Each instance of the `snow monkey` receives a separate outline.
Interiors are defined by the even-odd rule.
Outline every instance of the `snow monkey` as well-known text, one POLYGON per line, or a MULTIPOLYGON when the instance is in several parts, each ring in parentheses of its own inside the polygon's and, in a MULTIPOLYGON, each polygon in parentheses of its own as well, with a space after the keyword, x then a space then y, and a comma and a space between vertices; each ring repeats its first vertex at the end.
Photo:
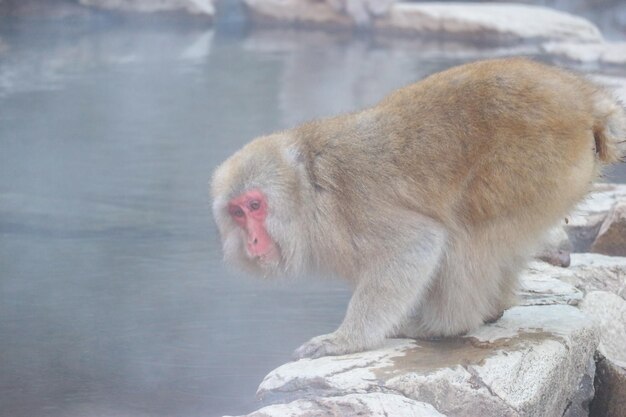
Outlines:
POLYGON ((497 318, 514 303, 518 273, 546 230, 565 217, 569 210, 587 193, 603 165, 621 160, 626 138, 626 113, 607 92, 578 75, 520 58, 483 61, 454 67, 392 93, 375 106, 361 111, 316 121, 253 140, 215 170, 212 182, 213 212, 222 240, 225 260, 264 276, 300 274, 310 270, 344 278, 355 286, 344 320, 335 332, 313 338, 295 351, 296 358, 346 354, 378 347, 386 337, 426 338, 459 335, 497 318))

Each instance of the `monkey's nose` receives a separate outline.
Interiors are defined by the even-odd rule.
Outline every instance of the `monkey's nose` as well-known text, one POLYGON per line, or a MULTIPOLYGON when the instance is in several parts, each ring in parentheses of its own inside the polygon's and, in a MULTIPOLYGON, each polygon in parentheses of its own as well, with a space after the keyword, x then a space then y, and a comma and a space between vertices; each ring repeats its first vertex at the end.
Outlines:
POLYGON ((257 238, 254 238, 253 243, 255 246, 257 244, 258 240, 257 238))

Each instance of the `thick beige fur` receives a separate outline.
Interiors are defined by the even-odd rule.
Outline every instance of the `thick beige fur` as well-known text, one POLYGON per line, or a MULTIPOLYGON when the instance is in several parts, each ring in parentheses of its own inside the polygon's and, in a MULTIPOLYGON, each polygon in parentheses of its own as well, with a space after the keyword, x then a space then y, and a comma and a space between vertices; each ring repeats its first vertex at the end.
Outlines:
POLYGON ((415 337, 459 335, 499 316, 514 300, 518 273, 546 230, 564 217, 576 202, 583 198, 605 163, 617 162, 623 156, 620 143, 626 140, 626 117, 623 108, 607 92, 578 75, 524 59, 504 59, 472 63, 447 70, 392 93, 374 107, 359 112, 307 123, 291 130, 256 139, 216 169, 212 185, 214 215, 223 240, 226 260, 266 275, 281 273, 298 274, 312 269, 346 278, 356 285, 344 322, 335 332, 312 339, 296 351, 296 358, 355 352, 379 345, 385 337, 401 335, 415 337), (246 257, 244 233, 229 217, 226 207, 228 200, 253 187, 265 192, 269 204, 268 231, 280 249, 281 260, 270 264, 246 257))

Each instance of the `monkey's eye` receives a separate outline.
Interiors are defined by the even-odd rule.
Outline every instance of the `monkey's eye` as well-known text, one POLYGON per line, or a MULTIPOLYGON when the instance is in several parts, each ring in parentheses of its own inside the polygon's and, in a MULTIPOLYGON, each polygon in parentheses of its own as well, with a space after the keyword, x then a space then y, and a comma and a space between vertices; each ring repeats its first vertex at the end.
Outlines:
POLYGON ((235 217, 240 217, 240 218, 244 216, 244 212, 241 208, 237 207, 230 209, 230 214, 235 217))
POLYGON ((249 206, 250 210, 255 211, 259 209, 261 204, 260 203, 258 200, 254 200, 250 202, 249 206))

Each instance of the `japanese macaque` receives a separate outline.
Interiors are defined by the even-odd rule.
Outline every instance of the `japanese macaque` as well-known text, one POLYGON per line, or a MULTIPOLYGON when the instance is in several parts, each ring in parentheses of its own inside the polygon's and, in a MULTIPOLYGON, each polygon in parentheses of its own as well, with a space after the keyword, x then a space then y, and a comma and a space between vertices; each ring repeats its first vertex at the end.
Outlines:
POLYGON ((263 275, 301 274, 312 270, 345 278, 355 286, 343 323, 332 333, 313 338, 295 351, 295 358, 345 354, 378 347, 386 337, 428 338, 460 335, 497 318, 514 303, 518 273, 547 230, 563 218, 577 201, 584 197, 603 165, 620 160, 626 138, 626 116, 624 110, 608 93, 582 77, 525 59, 505 59, 472 63, 449 69, 392 93, 375 106, 362 111, 316 121, 254 140, 217 168, 212 183, 214 216, 220 232, 226 261, 263 275))

